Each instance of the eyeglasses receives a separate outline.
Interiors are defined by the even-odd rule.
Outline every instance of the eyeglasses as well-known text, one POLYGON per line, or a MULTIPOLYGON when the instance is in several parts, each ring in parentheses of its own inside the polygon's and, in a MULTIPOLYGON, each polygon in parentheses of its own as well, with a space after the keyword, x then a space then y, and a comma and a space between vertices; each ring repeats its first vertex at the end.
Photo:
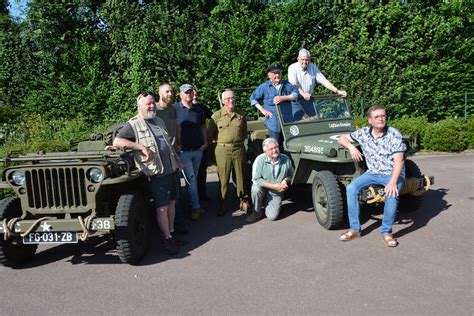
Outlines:
POLYGON ((378 120, 382 119, 385 120, 387 119, 387 115, 380 115, 376 116, 371 116, 372 119, 378 120))
POLYGON ((223 99, 225 100, 235 100, 235 97, 231 96, 233 97, 227 97, 223 99))
POLYGON ((155 100, 155 95, 151 92, 141 92, 137 97, 136 99, 137 103, 143 98, 151 95, 155 100))

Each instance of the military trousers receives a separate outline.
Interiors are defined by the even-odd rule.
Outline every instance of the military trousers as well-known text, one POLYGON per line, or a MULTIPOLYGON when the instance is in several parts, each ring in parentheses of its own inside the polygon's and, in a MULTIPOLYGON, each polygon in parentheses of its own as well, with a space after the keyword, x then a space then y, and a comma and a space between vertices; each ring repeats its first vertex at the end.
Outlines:
POLYGON ((244 144, 235 145, 229 144, 216 144, 215 154, 220 187, 220 194, 219 198, 226 200, 231 171, 233 172, 237 196, 241 198, 248 195, 246 191, 246 154, 244 144))

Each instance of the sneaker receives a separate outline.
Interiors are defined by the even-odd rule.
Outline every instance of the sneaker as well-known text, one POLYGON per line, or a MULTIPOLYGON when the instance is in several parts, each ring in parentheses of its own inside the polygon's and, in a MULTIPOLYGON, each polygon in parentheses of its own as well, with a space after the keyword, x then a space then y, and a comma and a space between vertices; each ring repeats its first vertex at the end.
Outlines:
POLYGON ((178 248, 173 237, 169 238, 167 238, 164 240, 166 252, 170 255, 174 255, 178 253, 178 248))
POLYGON ((246 221, 248 223, 252 223, 256 222, 262 218, 263 216, 264 215, 260 212, 252 212, 247 216, 246 221))
POLYGON ((191 215, 191 219, 194 220, 198 220, 200 217, 204 212, 204 210, 200 208, 196 208, 192 209, 191 215))
POLYGON ((172 232, 171 235, 175 242, 175 244, 180 246, 183 245, 187 245, 189 242, 187 240, 181 239, 177 237, 175 232, 172 232))

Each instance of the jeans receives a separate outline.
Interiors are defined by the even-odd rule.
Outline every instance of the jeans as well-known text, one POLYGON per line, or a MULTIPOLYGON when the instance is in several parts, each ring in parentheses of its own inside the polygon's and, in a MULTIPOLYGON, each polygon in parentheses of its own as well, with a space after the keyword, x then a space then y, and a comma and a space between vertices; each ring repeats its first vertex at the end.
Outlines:
POLYGON ((273 191, 253 183, 251 190, 251 197, 255 212, 260 213, 261 211, 261 207, 265 205, 265 214, 268 219, 272 221, 276 220, 280 212, 282 201, 282 194, 273 191))
POLYGON ((188 196, 192 209, 200 208, 199 196, 198 195, 197 181, 198 171, 202 156, 202 152, 198 150, 196 151, 185 151, 181 152, 181 158, 184 166, 183 170, 186 178, 186 184, 188 196))
MULTIPOLYGON (((365 173, 352 181, 347 187, 347 200, 349 223, 352 230, 359 233, 361 229, 359 217, 360 213, 360 206, 359 197, 362 190, 367 188, 371 185, 381 185, 386 186, 391 179, 391 175, 365 173)), ((399 197, 392 197, 385 196, 384 207, 384 211, 381 229, 380 233, 383 235, 385 233, 392 233, 392 227, 396 214, 398 205, 399 197)), ((403 185, 404 179, 403 175, 397 179, 397 187, 400 192, 403 185)))

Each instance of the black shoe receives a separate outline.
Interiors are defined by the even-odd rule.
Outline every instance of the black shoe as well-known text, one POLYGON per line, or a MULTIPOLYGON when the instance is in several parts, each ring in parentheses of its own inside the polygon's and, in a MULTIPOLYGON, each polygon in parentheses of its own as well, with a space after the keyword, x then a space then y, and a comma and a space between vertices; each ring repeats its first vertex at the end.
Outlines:
POLYGON ((189 244, 189 241, 182 239, 177 238, 175 232, 172 232, 171 235, 174 240, 175 244, 178 245, 185 245, 189 244))
POLYGON ((171 238, 166 238, 164 241, 166 250, 169 255, 176 255, 178 252, 178 248, 173 237, 169 237, 171 238))

